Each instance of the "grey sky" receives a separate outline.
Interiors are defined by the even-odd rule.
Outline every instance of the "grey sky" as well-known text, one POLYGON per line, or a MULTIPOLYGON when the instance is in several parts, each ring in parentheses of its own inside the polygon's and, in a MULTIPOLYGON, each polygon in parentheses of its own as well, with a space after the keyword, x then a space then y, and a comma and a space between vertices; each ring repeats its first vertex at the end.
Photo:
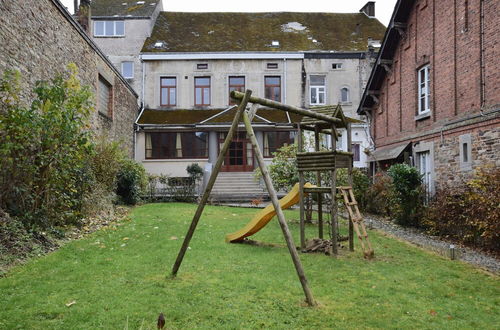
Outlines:
MULTIPOLYGON (((257 0, 241 2, 229 0, 193 1, 186 0, 182 1, 178 0, 163 0, 163 6, 164 10, 169 11, 206 12, 262 12, 285 11, 308 12, 357 12, 368 0, 331 0, 327 1, 315 0, 298 1, 288 0, 257 0)), ((383 24, 387 26, 393 11, 396 0, 378 0, 376 3, 376 16, 383 24)), ((72 12, 73 12, 73 0, 59 0, 72 12)), ((133 0, 123 0, 124 3, 133 0)))

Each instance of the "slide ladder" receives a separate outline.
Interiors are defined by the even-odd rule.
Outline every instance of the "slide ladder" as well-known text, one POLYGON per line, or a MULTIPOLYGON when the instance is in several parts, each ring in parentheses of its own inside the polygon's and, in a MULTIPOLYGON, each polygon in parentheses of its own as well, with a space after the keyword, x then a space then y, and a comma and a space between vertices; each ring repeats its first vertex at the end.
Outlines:
POLYGON ((353 188, 350 186, 339 186, 338 189, 341 193, 343 197, 344 204, 348 212, 350 220, 351 220, 355 231, 360 241, 363 252, 365 258, 372 258, 374 255, 374 251, 368 238, 365 225, 361 214, 359 210, 358 205, 353 193, 353 188))

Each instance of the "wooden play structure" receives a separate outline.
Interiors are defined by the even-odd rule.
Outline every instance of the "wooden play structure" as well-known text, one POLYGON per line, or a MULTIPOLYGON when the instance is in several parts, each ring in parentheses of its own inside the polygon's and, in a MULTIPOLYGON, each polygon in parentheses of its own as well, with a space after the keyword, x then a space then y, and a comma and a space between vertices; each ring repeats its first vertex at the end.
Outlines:
MULTIPOLYGON (((338 136, 337 127, 346 127, 348 131, 348 143, 350 147, 350 123, 343 114, 340 107, 336 107, 332 116, 331 109, 320 109, 313 111, 302 109, 270 100, 251 96, 252 92, 248 90, 244 93, 234 91, 230 94, 232 98, 240 102, 207 184, 175 262, 172 269, 172 275, 176 276, 205 206, 220 170, 226 153, 239 124, 242 120, 250 140, 273 206, 263 210, 261 215, 252 220, 250 224, 239 233, 229 234, 227 240, 240 239, 253 234, 253 230, 262 228, 276 214, 294 265, 305 295, 307 304, 311 306, 316 305, 310 289, 293 240, 282 210, 297 202, 297 196, 300 203, 301 215, 301 246, 305 241, 303 212, 304 214, 304 196, 308 193, 315 193, 319 195, 330 192, 332 199, 330 229, 332 240, 333 254, 336 254, 337 240, 337 213, 335 200, 337 191, 335 176, 337 167, 341 166, 352 170, 352 153, 335 150, 338 136), (312 153, 298 153, 299 174, 308 171, 315 171, 319 177, 321 171, 332 171, 331 187, 326 187, 306 185, 302 174, 297 190, 299 194, 291 192, 280 201, 275 190, 261 150, 260 149, 251 124, 257 110, 258 104, 279 110, 286 111, 304 116, 303 122, 297 124, 300 138, 302 129, 314 129, 316 140, 316 151, 312 153), (319 151, 319 133, 331 134, 332 151, 319 151), (250 109, 246 110, 248 103, 252 103, 250 109)), ((339 187, 340 192, 347 191, 349 198, 345 200, 351 221, 350 230, 350 248, 353 249, 352 240, 352 226, 360 238, 365 255, 371 250, 367 255, 373 255, 360 214, 352 194, 352 179, 350 175, 350 187, 339 187), (355 212, 348 208, 355 206, 355 212)), ((322 236, 322 223, 319 230, 322 236)), ((318 206, 321 212, 321 201, 318 206)), ((302 146, 301 139, 298 144, 302 146)))

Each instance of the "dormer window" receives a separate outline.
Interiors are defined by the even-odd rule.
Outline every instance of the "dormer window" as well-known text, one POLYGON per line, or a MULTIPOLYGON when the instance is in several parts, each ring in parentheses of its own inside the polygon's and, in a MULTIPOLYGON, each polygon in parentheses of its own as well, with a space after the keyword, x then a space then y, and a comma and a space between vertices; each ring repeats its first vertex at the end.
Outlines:
POLYGON ((118 21, 94 21, 94 37, 121 37, 125 36, 125 31, 124 20, 118 21))

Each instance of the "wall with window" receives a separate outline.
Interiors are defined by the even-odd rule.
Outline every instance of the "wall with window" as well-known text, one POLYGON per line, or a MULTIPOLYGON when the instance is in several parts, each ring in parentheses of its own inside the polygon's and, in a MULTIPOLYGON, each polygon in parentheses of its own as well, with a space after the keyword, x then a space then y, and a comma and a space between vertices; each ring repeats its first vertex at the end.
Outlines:
POLYGON ((166 61, 145 61, 145 106, 152 109, 167 109, 172 108, 181 109, 204 108, 202 109, 225 108, 234 103, 229 96, 230 90, 239 90, 252 89, 253 95, 262 97, 269 96, 279 101, 295 105, 301 105, 301 60, 287 60, 286 65, 283 60, 170 60, 166 61), (162 85, 162 80, 168 78, 175 82, 176 103, 168 105, 162 101, 162 94, 166 92, 162 85))
POLYGON ((31 97, 30 92, 36 81, 51 79, 58 73, 66 72, 68 63, 75 63, 79 70, 79 77, 83 84, 90 86, 95 97, 96 110, 93 114, 91 123, 93 131, 98 135, 102 134, 108 136, 112 140, 120 141, 128 154, 132 157, 133 151, 133 124, 138 111, 136 94, 105 56, 85 34, 58 1, 54 0, 41 0, 36 2, 18 1, 1 2, 0 28, 0 73, 8 69, 17 69, 23 74, 22 89, 24 97, 31 97))
POLYGON ((142 131, 137 134, 136 147, 136 160, 142 163, 148 173, 183 177, 187 176, 186 167, 193 163, 198 163, 203 169, 208 162, 208 147, 209 141, 208 137, 209 133, 205 132, 182 131, 174 132, 161 132, 159 131, 147 132, 142 131))
POLYGON ((91 30, 92 39, 104 52, 115 66, 129 82, 137 93, 141 96, 142 78, 142 66, 139 57, 140 52, 146 38, 150 36, 155 21, 161 9, 161 4, 156 9, 151 18, 147 19, 127 18, 120 17, 120 20, 115 20, 108 18, 96 17, 92 17, 91 30))

